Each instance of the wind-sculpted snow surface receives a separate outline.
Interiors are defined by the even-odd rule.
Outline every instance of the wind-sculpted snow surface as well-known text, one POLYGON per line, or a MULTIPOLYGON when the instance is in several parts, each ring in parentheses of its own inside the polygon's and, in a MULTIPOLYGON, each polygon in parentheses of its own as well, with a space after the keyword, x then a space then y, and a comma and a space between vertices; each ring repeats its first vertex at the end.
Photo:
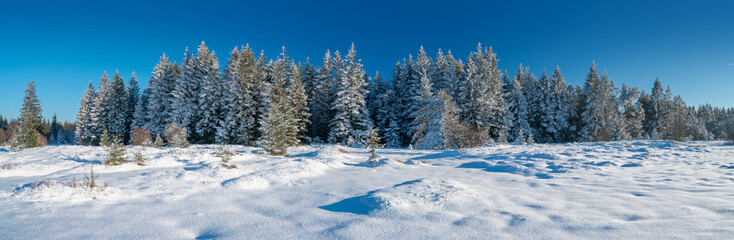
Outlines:
POLYGON ((290 157, 259 155, 257 147, 225 146, 235 154, 230 161, 236 168, 223 167, 217 154, 220 146, 198 145, 183 149, 165 148, 127 147, 128 155, 139 151, 147 160, 146 167, 130 163, 119 166, 104 166, 105 151, 100 147, 54 146, 12 152, 0 146, 0 237, 15 239, 141 238, 166 239, 639 239, 734 239, 734 147, 723 142, 632 141, 627 142, 519 145, 503 145, 447 151, 426 151, 399 149, 378 149, 379 163, 374 169, 367 162, 367 150, 329 145, 300 146, 289 149, 290 157), (99 176, 96 188, 83 187, 83 183, 92 166, 99 176))

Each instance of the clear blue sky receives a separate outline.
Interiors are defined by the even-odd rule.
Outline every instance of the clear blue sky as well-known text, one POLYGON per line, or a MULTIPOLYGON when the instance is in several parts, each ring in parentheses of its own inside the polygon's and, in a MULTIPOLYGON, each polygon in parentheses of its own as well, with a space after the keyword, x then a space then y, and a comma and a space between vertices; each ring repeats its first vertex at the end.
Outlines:
POLYGON ((416 53, 421 44, 433 54, 439 48, 452 50, 456 57, 465 58, 478 42, 494 48, 500 59, 500 67, 514 74, 520 62, 537 75, 544 69, 552 70, 556 65, 560 66, 567 82, 581 85, 592 59, 620 85, 624 83, 649 89, 657 76, 691 105, 710 103, 716 106, 734 106, 734 1, 566 1, 558 4, 547 1, 441 1, 418 1, 412 2, 384 1, 272 1, 249 2, 208 0, 159 2, 141 1, 2 1, 0 7, 0 115, 17 117, 26 83, 35 79, 45 117, 57 113, 61 120, 74 120, 80 99, 89 81, 97 82, 103 72, 113 73, 118 69, 127 81, 132 71, 136 71, 142 84, 146 84, 154 66, 163 52, 180 62, 185 47, 195 48, 203 39, 215 51, 223 65, 233 46, 248 43, 255 49, 263 49, 268 57, 275 57, 284 44, 290 56, 300 60, 310 57, 317 64, 327 49, 345 51, 353 41, 367 71, 372 75, 378 70, 388 77, 396 61, 416 53))

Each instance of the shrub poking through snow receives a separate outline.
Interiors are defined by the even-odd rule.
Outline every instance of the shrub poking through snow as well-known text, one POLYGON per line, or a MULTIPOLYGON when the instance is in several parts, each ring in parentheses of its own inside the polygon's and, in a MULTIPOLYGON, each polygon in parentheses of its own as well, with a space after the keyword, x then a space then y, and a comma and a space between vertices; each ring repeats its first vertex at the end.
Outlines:
POLYGON ((376 167, 377 165, 379 156, 376 153, 376 148, 381 147, 383 146, 380 143, 380 138, 378 134, 378 131, 374 128, 370 128, 367 133, 365 137, 366 137, 366 144, 369 150, 369 155, 368 162, 372 167, 376 167))
POLYGON ((229 162, 235 153, 232 151, 223 146, 220 146, 215 156, 221 158, 222 164, 221 162, 221 166, 228 169, 233 169, 238 167, 234 164, 229 164, 229 162))
POLYGON ((187 140, 188 136, 187 131, 184 127, 179 126, 174 123, 168 123, 165 128, 164 135, 168 144, 168 146, 172 147, 176 147, 185 148, 189 147, 189 144, 187 140))
POLYGON ((155 147, 158 148, 162 148, 163 146, 163 140, 160 135, 161 134, 157 134, 156 137, 154 144, 155 147))
POLYGON ((85 174, 85 180, 83 184, 86 188, 91 189, 93 189, 97 187, 97 181, 96 181, 99 176, 99 174, 94 175, 93 167, 94 166, 90 167, 90 173, 89 175, 85 174))
POLYGON ((114 136, 112 141, 109 147, 107 147, 107 151, 108 155, 107 159, 105 160, 103 164, 107 165, 111 165, 115 166, 120 165, 128 161, 125 157, 125 149, 120 139, 116 136, 114 136))
POLYGON ((153 142, 151 133, 147 130, 143 128, 136 128, 132 130, 131 135, 131 145, 138 146, 152 146, 153 142))
POLYGON ((133 154, 134 158, 134 163, 140 166, 145 166, 146 164, 146 160, 140 152, 136 152, 133 154))

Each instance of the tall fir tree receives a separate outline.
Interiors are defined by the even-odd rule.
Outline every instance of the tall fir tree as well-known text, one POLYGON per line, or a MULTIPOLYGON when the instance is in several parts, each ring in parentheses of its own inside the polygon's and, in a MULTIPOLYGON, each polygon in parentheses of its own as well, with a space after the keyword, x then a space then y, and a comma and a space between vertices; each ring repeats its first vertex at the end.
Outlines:
POLYGON ((119 72, 116 72, 110 85, 110 91, 107 97, 104 101, 106 106, 107 114, 107 118, 104 122, 105 126, 111 136, 117 136, 121 141, 125 141, 128 137, 129 133, 127 121, 128 111, 128 98, 129 98, 125 84, 123 79, 119 76, 119 72))
POLYGON ((173 98, 172 107, 173 105, 173 112, 172 119, 174 123, 186 129, 190 139, 188 140, 199 140, 195 138, 196 128, 196 123, 200 120, 199 105, 199 100, 202 78, 198 69, 197 58, 193 57, 187 48, 186 48, 183 60, 180 69, 180 73, 177 80, 172 94, 173 98))
POLYGON ((223 83, 219 70, 219 63, 214 53, 210 51, 203 41, 197 53, 196 59, 198 74, 201 80, 201 90, 200 88, 198 111, 201 117, 196 124, 196 132, 200 138, 199 143, 223 143, 214 140, 223 140, 216 138, 217 129, 222 126, 224 119, 224 101, 225 84, 223 83))
POLYGON ((167 56, 164 53, 159 62, 155 67, 148 85, 148 96, 147 115, 148 113, 146 128, 154 135, 163 134, 165 125, 172 122, 173 110, 175 109, 173 105, 174 98, 172 93, 174 89, 178 76, 178 68, 176 64, 170 62, 167 56))
POLYGON ((128 87, 127 91, 128 95, 127 102, 127 108, 126 125, 125 139, 129 141, 129 135, 133 127, 133 123, 135 119, 135 114, 137 107, 137 105, 140 100, 140 90, 139 83, 136 76, 135 72, 133 72, 128 84, 128 87))
POLYGON ((40 135, 39 131, 42 121, 42 110, 39 99, 36 95, 36 86, 34 81, 31 81, 27 86, 24 97, 22 106, 20 110, 20 114, 18 130, 14 133, 10 143, 12 149, 22 149, 40 147, 41 143, 39 139, 40 135))
POLYGON ((541 97, 540 102, 541 104, 539 109, 540 133, 537 139, 541 142, 550 143, 563 141, 570 130, 569 121, 570 113, 572 105, 568 88, 562 75, 559 67, 557 66, 549 80, 544 71, 539 82, 541 97))
POLYGON ((525 92, 523 87, 527 86, 524 82, 530 78, 525 77, 529 74, 529 70, 525 69, 521 65, 518 70, 518 72, 512 81, 510 89, 507 98, 507 104, 509 108, 508 118, 510 119, 511 125, 509 133, 508 140, 512 142, 519 143, 533 142, 532 130, 528 119, 529 115, 528 108, 528 104, 525 92))
POLYGON ((363 138, 369 128, 373 126, 370 120, 368 111, 365 105, 365 101, 364 96, 369 92, 363 88, 367 85, 364 79, 364 71, 360 60, 356 58, 356 50, 353 43, 348 53, 346 63, 338 87, 337 98, 332 107, 336 112, 335 116, 330 125, 331 129, 329 136, 329 142, 350 146, 356 146, 360 145, 363 138))
POLYGON ((96 128, 92 119, 92 115, 95 107, 95 100, 97 97, 97 93, 91 81, 90 81, 89 85, 82 98, 80 102, 80 107, 77 116, 75 128, 75 134, 76 144, 81 145, 91 145, 97 141, 98 141, 97 136, 94 131, 96 128))
MULTIPOLYGON (((301 124, 298 115, 307 117, 307 115, 301 115, 302 108, 298 109, 296 103, 288 96, 289 92, 293 93, 295 89, 290 91, 286 86, 292 77, 294 72, 298 73, 296 66, 290 60, 285 53, 285 47, 279 59, 269 64, 270 72, 270 79, 272 79, 272 84, 269 90, 267 102, 267 108, 261 121, 261 128, 262 136, 259 142, 265 153, 272 155, 287 155, 287 148, 295 145, 300 142, 299 135, 301 124)), ((296 83, 296 85, 302 85, 298 88, 303 89, 302 84, 296 83)), ((299 101, 299 103, 305 107, 305 103, 299 101)))
POLYGON ((646 134, 651 139, 656 140, 665 138, 671 121, 672 116, 670 109, 672 100, 670 95, 665 93, 665 91, 659 78, 657 78, 654 83, 651 93, 649 97, 649 101, 645 105, 645 120, 643 124, 646 134))
POLYGON ((323 58, 321 66, 316 70, 313 82, 306 86, 311 86, 307 89, 309 102, 308 106, 310 113, 310 123, 307 135, 314 141, 319 142, 323 142, 327 140, 329 131, 329 125, 334 113, 331 109, 331 105, 334 100, 336 84, 335 71, 332 58, 330 51, 327 50, 323 58))
POLYGON ((605 72, 600 78, 594 61, 593 62, 583 87, 582 94, 583 105, 581 115, 582 128, 580 133, 582 141, 596 142, 599 141, 608 141, 623 138, 620 134, 625 127, 620 125, 624 121, 620 121, 621 115, 618 110, 618 104, 616 100, 614 83, 605 72))
POLYGON ((461 103, 462 117, 476 128, 483 129, 489 133, 489 137, 495 141, 504 142, 507 136, 508 127, 506 124, 506 119, 507 109, 505 105, 502 91, 503 87, 502 77, 502 73, 497 67, 497 62, 496 55, 491 48, 483 49, 479 43, 476 52, 471 53, 465 65, 465 82, 459 85, 457 102, 461 103))
POLYGON ((444 147, 444 136, 442 130, 441 122, 443 113, 442 101, 436 98, 432 91, 432 84, 430 78, 429 67, 423 64, 418 64, 421 86, 421 95, 417 97, 415 102, 418 104, 418 110, 413 113, 414 117, 412 125, 413 136, 411 141, 411 145, 418 149, 440 149, 444 147))
MULTIPOLYGON (((91 133, 95 136, 97 140, 101 140, 102 135, 105 130, 107 126, 109 109, 106 99, 109 99, 110 91, 111 93, 109 79, 105 71, 100 79, 99 86, 97 90, 96 97, 94 100, 94 105, 91 114, 91 119, 93 128, 91 133)), ((100 143, 97 141, 89 143, 91 145, 97 145, 100 143)))
POLYGON ((630 87, 623 83, 620 93, 620 99, 622 107, 624 112, 623 114, 625 121, 626 132, 630 139, 642 139, 644 134, 642 126, 642 122, 644 119, 644 111, 639 100, 640 98, 640 92, 637 87, 630 87))

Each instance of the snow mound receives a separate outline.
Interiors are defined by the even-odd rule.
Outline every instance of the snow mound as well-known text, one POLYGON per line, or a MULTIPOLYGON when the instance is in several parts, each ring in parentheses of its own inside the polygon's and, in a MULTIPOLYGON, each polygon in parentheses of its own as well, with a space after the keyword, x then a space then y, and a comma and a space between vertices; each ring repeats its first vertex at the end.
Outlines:
POLYGON ((382 208, 395 209, 406 209, 428 207, 439 207, 448 204, 460 203, 467 199, 467 197, 478 197, 478 195, 463 183, 453 180, 445 178, 424 178, 399 184, 393 187, 377 191, 372 196, 382 208))
POLYGON ((250 175, 251 176, 244 176, 235 178, 225 181, 222 185, 226 187, 235 188, 244 190, 267 189, 270 185, 269 181, 262 177, 250 175))
POLYGON ((367 195, 346 199, 330 205, 320 207, 326 210, 338 212, 347 212, 366 215, 376 211, 382 211, 404 213, 408 214, 418 212, 432 211, 438 209, 450 209, 461 208, 461 206, 479 200, 481 196, 463 183, 451 179, 443 178, 423 178, 398 184, 388 188, 371 191, 367 195))

